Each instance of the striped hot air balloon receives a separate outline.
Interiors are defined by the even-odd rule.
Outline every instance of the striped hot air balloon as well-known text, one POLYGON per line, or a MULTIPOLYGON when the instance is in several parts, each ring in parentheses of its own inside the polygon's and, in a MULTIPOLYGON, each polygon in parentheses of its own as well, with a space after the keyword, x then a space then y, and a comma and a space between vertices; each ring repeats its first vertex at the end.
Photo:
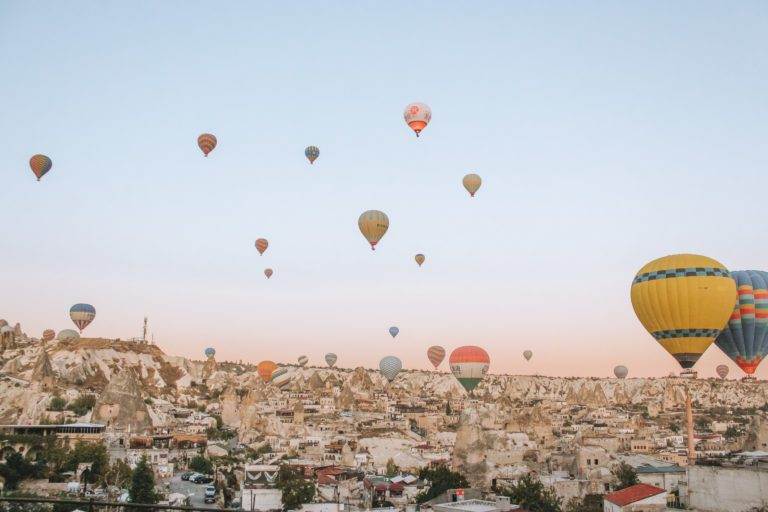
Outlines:
POLYGON ((425 260, 425 256, 423 254, 419 253, 420 254, 416 254, 414 258, 417 263, 419 267, 421 267, 425 260))
POLYGON ((272 372, 271 377, 271 383, 278 387, 282 387, 290 383, 290 377, 288 374, 288 369, 285 367, 278 367, 272 372))
POLYGON ((55 337, 55 331, 51 329, 45 329, 42 334, 41 338, 43 342, 48 342, 54 339, 55 337))
POLYGON ((432 114, 430 107, 426 104, 417 102, 406 105, 403 116, 405 121, 411 129, 415 132, 417 137, 418 137, 423 129, 428 125, 431 120, 432 114))
POLYGON ((274 362, 269 360, 265 360, 258 363, 257 368, 257 372, 263 381, 263 382, 267 383, 271 380, 272 374, 278 366, 274 362))
POLYGON ((216 351, 213 347, 209 347, 204 350, 205 357, 211 358, 215 356, 216 351))
POLYGON ((716 345, 748 375, 753 375, 756 369, 768 352, 768 272, 749 270, 744 271, 733 271, 731 275, 737 286, 738 300, 731 314, 730 319, 715 341, 716 345))
POLYGON ((337 360, 337 355, 333 353, 327 353, 325 356, 325 360, 329 367, 333 367, 335 364, 337 360))
POLYGON ((31 157, 29 163, 30 167, 32 171, 35 175, 38 182, 52 167, 52 161, 48 156, 40 154, 36 154, 31 157))
POLYGON ((315 146, 308 146, 305 150, 305 155, 311 164, 313 164, 315 160, 319 157, 320 151, 318 150, 320 149, 315 146))
POLYGON ((614 375, 619 379, 624 379, 627 377, 628 373, 628 368, 625 366, 621 365, 617 365, 614 369, 614 375))
POLYGON ((96 315, 95 308, 89 304, 79 303, 72 306, 70 310, 70 317, 81 333, 94 319, 96 315))
POLYGON ((380 372, 390 383, 396 378, 397 374, 401 371, 402 367, 402 361, 398 358, 394 356, 387 356, 382 358, 379 364, 380 372))
POLYGON ((273 274, 273 270, 270 268, 266 268, 264 271, 264 273, 268 280, 273 274))
POLYGON ((299 366, 305 366, 308 362, 308 357, 304 355, 298 357, 298 362, 299 366))
POLYGON ((463 346, 454 350, 449 357, 449 364, 452 372, 459 382, 467 392, 471 392, 487 374, 490 363, 490 359, 488 353, 480 347, 474 346, 463 346))
POLYGON ((389 219, 385 213, 377 210, 369 210, 361 214, 358 220, 358 225, 361 232, 371 246, 372 250, 375 250, 375 246, 381 239, 387 231, 389 226, 389 219))
POLYGON ((649 333, 686 369, 692 368, 704 352, 712 343, 726 324, 736 302, 736 286, 727 268, 716 260, 703 256, 688 254, 664 256, 652 261, 640 269, 633 280, 631 287, 631 301, 637 317, 649 333))
POLYGON ((203 151, 205 158, 216 147, 217 143, 216 137, 212 134, 204 133, 199 136, 197 141, 199 148, 203 151))
POLYGON ((721 364, 716 367, 716 372, 718 376, 722 379, 726 378, 729 372, 729 368, 726 364, 721 364))
POLYGON ((80 336, 75 330, 69 329, 64 329, 58 333, 57 338, 59 341, 75 340, 80 338, 80 336))
POLYGON ((471 173, 464 176, 463 181, 463 185, 466 190, 470 193, 471 197, 474 197, 476 192, 481 187, 482 181, 479 175, 471 173))
POLYGON ((445 349, 441 346, 430 346, 427 351, 427 356, 432 365, 436 368, 441 364, 445 357, 446 353, 445 349))
POLYGON ((260 255, 264 255, 263 254, 267 249, 269 244, 267 239, 262 238, 258 238, 255 242, 255 246, 260 255))

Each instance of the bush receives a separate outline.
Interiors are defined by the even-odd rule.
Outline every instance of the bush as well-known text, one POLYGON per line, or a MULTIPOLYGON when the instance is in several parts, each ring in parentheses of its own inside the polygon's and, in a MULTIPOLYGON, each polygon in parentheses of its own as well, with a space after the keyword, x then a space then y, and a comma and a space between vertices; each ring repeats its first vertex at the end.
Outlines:
POLYGON ((78 416, 84 416, 87 412, 93 408, 96 402, 96 397, 93 395, 81 395, 67 406, 67 410, 74 412, 78 416))
POLYGON ((431 468, 427 467, 422 469, 419 474, 420 478, 429 482, 430 486, 427 490, 423 491, 416 496, 417 503, 423 503, 432 499, 442 494, 449 489, 462 488, 469 486, 468 482, 464 476, 457 472, 451 471, 444 463, 431 468))
POLYGON ((48 410, 55 411, 63 411, 66 405, 66 401, 62 398, 58 396, 54 396, 50 401, 49 405, 48 410))
POLYGON ((208 459, 201 455, 197 455, 190 460, 189 467, 190 469, 199 473, 206 474, 213 474, 213 466, 212 462, 208 459))

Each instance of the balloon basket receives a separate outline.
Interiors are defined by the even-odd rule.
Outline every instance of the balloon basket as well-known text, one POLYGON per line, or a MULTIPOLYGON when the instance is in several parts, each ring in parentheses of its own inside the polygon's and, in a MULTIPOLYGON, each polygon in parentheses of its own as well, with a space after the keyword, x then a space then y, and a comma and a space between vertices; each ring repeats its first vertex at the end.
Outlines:
POLYGON ((697 379, 698 374, 696 370, 690 369, 686 369, 681 372, 679 376, 680 378, 693 379, 697 379))
POLYGON ((749 383, 753 383, 757 382, 757 380, 755 376, 751 375, 746 375, 748 376, 744 376, 741 380, 743 382, 749 383))

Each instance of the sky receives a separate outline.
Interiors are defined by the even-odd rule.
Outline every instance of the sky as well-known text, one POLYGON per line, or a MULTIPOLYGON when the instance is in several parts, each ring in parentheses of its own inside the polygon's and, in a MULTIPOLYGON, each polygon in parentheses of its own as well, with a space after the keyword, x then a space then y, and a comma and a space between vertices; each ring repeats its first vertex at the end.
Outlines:
MULTIPOLYGON (((303 353, 319 365, 326 351, 337 353, 339 367, 376 366, 382 356, 397 355, 407 368, 427 369, 427 346, 481 345, 491 354, 491 373, 609 376, 617 363, 630 367, 630 376, 663 376, 680 368, 636 320, 629 298, 631 278, 648 260, 685 251, 713 257, 731 269, 768 269, 765 221, 768 123, 768 2, 739 2, 451 2, 69 2, 0 2, 1 187, 0 316, 38 337, 44 328, 72 328, 67 312, 74 302, 93 303, 98 313, 85 335, 125 339, 139 335, 145 314, 155 341, 169 354, 201 358, 204 347, 215 346, 218 360, 290 362, 303 353), (369 208, 387 212, 391 227, 374 253, 358 231, 357 216, 369 208), (418 139, 401 118, 405 105, 416 100, 430 105, 434 117, 418 139), (54 168, 38 184, 28 167, 30 155, 49 154, 54 168), (196 148, 196 137, 202 132, 214 133, 220 142, 208 159, 196 148), (460 185, 467 172, 481 174, 484 184, 473 200, 460 185), (302 154, 308 144, 320 147, 320 159, 311 167, 302 154), (271 242, 263 257, 253 247, 259 236, 271 242), (422 269, 412 260, 416 252, 427 255, 422 269), (401 329, 394 341, 387 332, 392 324, 401 329), (531 348, 535 357, 526 363, 521 351, 531 348), (261 272, 268 266, 276 272, 268 281, 261 272)), ((716 364, 727 363, 736 378, 743 374, 713 344, 697 365, 701 376, 712 376, 716 364)), ((765 364, 756 375, 768 378, 765 364)))

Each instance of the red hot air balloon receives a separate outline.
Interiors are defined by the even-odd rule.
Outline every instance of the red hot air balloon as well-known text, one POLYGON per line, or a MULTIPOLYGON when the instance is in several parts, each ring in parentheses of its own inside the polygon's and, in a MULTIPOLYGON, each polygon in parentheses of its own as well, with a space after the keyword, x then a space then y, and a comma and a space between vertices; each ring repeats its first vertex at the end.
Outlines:
POLYGON ((205 158, 216 147, 217 143, 217 138, 212 134, 206 133, 202 133, 198 138, 198 145, 204 154, 205 158))
POLYGON ((433 365, 436 369, 441 364, 445 357, 446 353, 445 349, 441 346, 430 346, 427 352, 427 356, 429 360, 433 365))
POLYGON ((273 274, 273 270, 270 268, 266 268, 264 271, 264 273, 268 280, 273 274))
POLYGON ((265 238, 260 238, 255 241, 255 246, 257 250, 260 254, 261 256, 267 250, 268 246, 268 242, 265 238))

